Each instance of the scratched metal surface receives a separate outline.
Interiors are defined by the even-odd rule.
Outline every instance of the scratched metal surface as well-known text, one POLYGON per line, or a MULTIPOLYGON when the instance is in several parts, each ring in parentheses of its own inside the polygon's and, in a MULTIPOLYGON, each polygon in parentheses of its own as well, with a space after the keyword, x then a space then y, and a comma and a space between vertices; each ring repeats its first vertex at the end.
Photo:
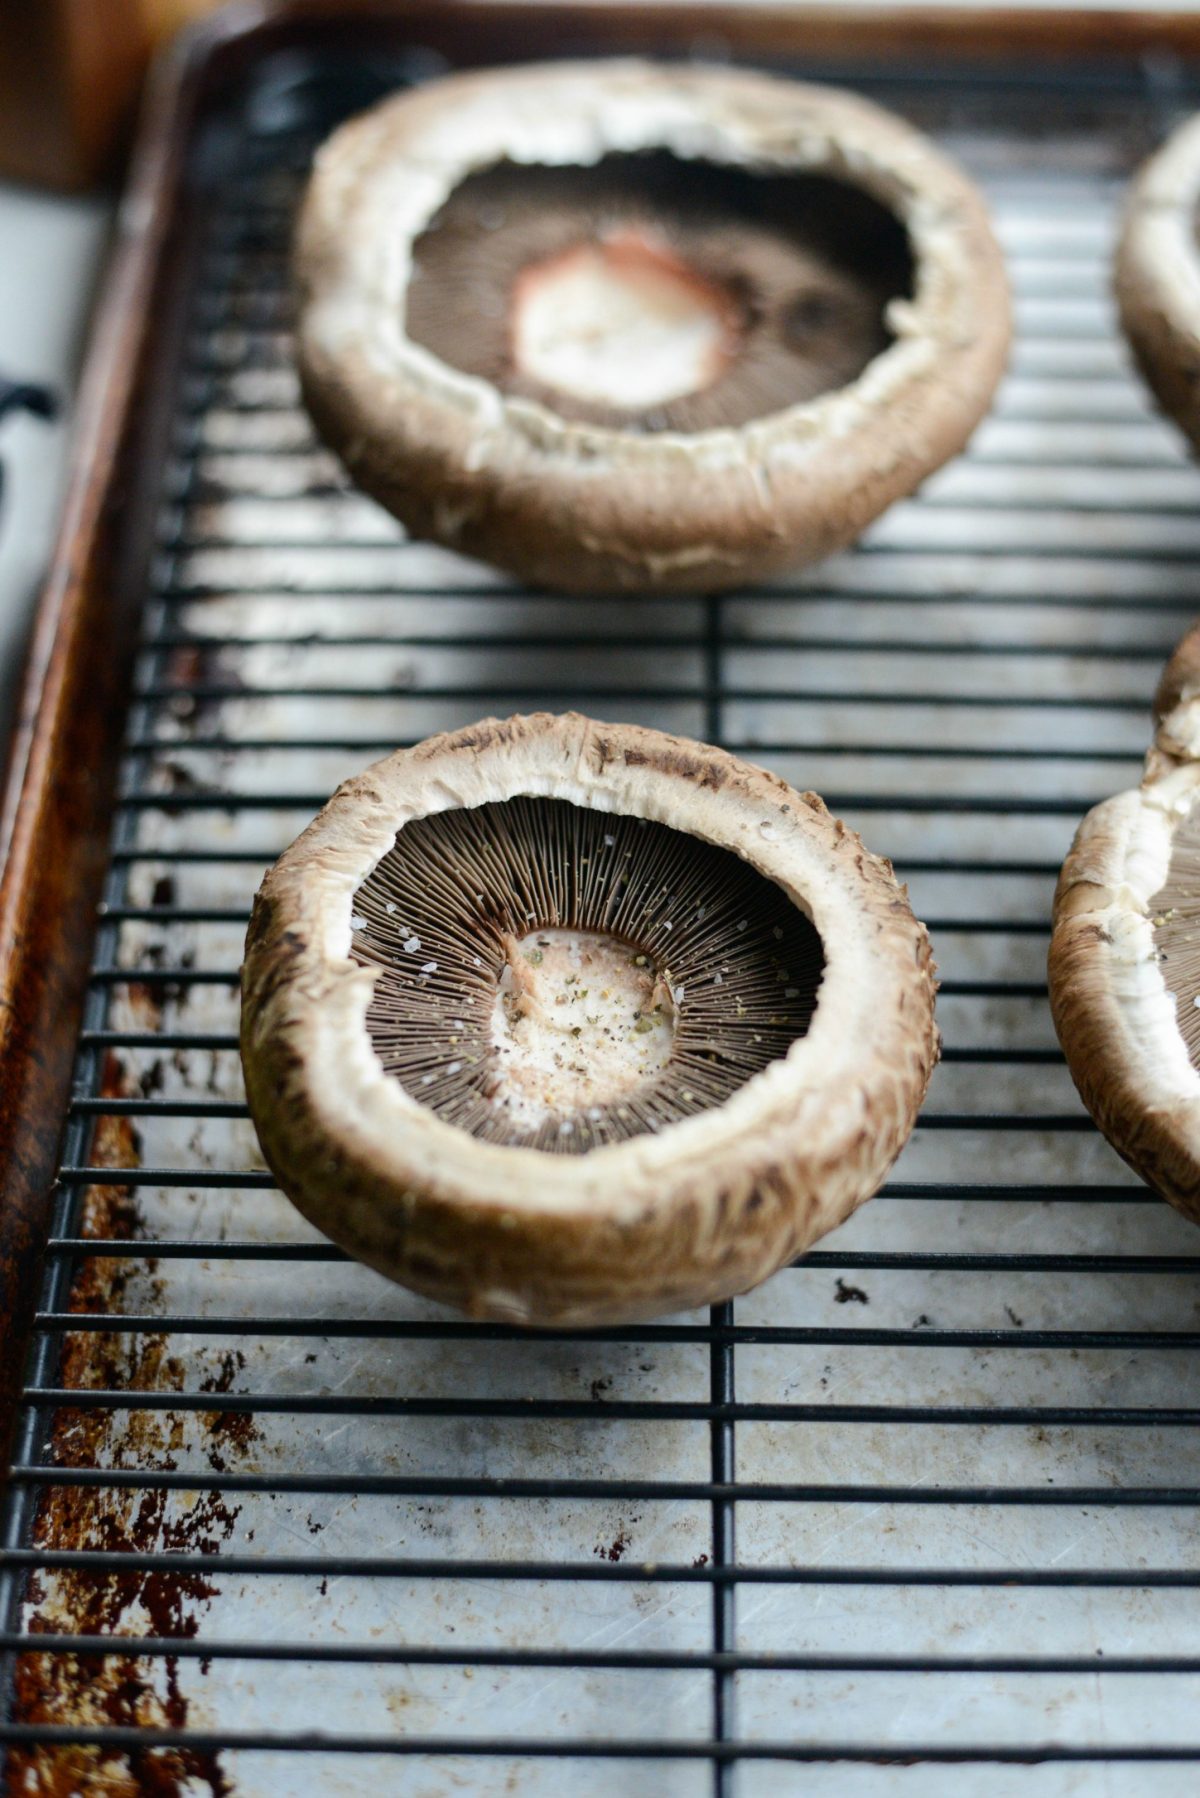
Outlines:
POLYGON ((8 1646, 51 1631, 55 1652, 6 1660, 11 1792, 346 1793, 700 1794, 1006 1794, 1021 1756, 1023 1789, 1044 1798, 1127 1792, 1136 1773, 1105 1753, 1174 1746, 1156 1789, 1196 1789, 1200 1437, 1175 1414, 1198 1403, 1198 1244, 1193 1229, 1144 1192, 1086 1121, 1055 1048, 1043 986, 1054 872, 1083 808, 1136 777, 1158 667, 1200 602, 1200 476, 1146 402, 1115 333, 1106 274, 1121 183, 1187 98, 1161 83, 936 85, 901 70, 863 85, 938 132, 986 186, 1013 273, 1019 330, 1011 371, 970 451, 828 567, 720 602, 576 601, 519 591, 489 570, 417 544, 345 484, 299 409, 287 335, 286 230, 318 129, 351 103, 341 75, 263 68, 249 97, 196 146, 205 236, 163 503, 108 895, 7 1531, 8 1646), (340 779, 394 745, 481 715, 544 702, 719 739, 825 796, 903 871, 936 939, 946 1053, 920 1125, 886 1192, 801 1265, 731 1307, 600 1340, 522 1338, 466 1326, 338 1256, 272 1190, 245 1114, 234 1032, 244 915, 262 873, 340 779), (112 1632, 143 1639, 101 1661, 80 1658, 78 1638, 112 1632), (109 1730, 176 1731, 170 1750, 129 1750, 109 1730), (583 1750, 665 1742, 684 1752, 628 1761, 583 1750), (771 1744, 814 1756, 807 1768, 752 1758, 771 1744), (929 1749, 975 1756, 969 1769, 929 1761, 929 1749))

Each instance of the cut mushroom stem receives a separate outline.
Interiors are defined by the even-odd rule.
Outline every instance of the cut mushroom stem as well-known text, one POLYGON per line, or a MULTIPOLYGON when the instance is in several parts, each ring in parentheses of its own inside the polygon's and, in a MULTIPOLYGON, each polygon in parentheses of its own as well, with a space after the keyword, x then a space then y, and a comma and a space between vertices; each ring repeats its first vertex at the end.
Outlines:
POLYGON ((640 415, 713 385, 738 355, 744 312, 730 288, 708 281, 648 230, 627 226, 555 253, 524 268, 514 284, 511 309, 512 361, 516 376, 579 401, 640 415))

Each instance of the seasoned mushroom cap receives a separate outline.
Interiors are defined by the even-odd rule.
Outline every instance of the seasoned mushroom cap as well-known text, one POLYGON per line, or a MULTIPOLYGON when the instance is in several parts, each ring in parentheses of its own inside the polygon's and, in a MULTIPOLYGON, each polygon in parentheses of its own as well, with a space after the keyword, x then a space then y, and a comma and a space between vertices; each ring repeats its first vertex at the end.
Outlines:
POLYGON ((1200 256, 1197 245, 1197 209, 1200 202, 1200 116, 1181 127, 1144 166, 1130 192, 1116 254, 1115 285, 1121 320, 1142 373, 1166 412, 1176 421, 1193 442, 1200 445, 1200 256))
POLYGON ((394 754, 345 785, 266 877, 255 903, 243 967, 242 1051, 249 1102, 267 1162, 301 1211, 352 1254, 406 1285, 479 1316, 544 1325, 628 1321, 721 1299, 754 1286, 873 1194, 909 1135, 935 1060, 934 975, 928 942, 890 868, 809 795, 716 749, 645 729, 542 715, 481 723, 394 754), (590 1022, 585 1062, 553 1077, 584 1082, 565 1097, 519 1084, 528 1067, 503 1056, 528 1031, 533 1045, 643 976, 648 986, 627 1039, 640 1064, 612 1098, 599 1089, 616 1032, 590 1022), (562 997, 539 985, 541 948, 514 955, 513 928, 532 930, 551 964, 578 919, 605 924, 611 936, 580 934, 585 955, 623 949, 578 1011, 569 973, 562 997), (686 994, 678 984, 689 945, 723 941, 686 994), (805 938, 819 946, 807 975, 775 966, 805 938), (719 1102, 704 1103, 703 1080, 721 1084, 719 1102), (774 1028, 782 1037, 770 1054, 757 1039, 774 1028), (667 1060, 656 1049, 674 1019, 667 1060), (423 905, 425 938, 410 922, 423 905), (604 857, 628 858, 625 876, 604 857), (566 883, 551 894, 556 863, 566 883))
MULTIPOLYGON (((339 129, 319 153, 297 234, 298 354, 305 397, 318 426, 360 484, 416 534, 492 561, 536 583, 579 591, 636 588, 709 591, 830 554, 961 448, 988 406, 1008 348, 1010 312, 1002 259, 977 190, 924 136, 877 107, 841 91, 751 73, 624 60, 532 66, 456 76, 389 100, 339 129), (760 398, 747 417, 744 385, 724 424, 717 398, 736 389, 737 345, 704 338, 705 289, 718 290, 751 321, 762 301, 756 269, 770 246, 746 241, 743 267, 713 229, 701 230, 698 252, 712 267, 686 269, 693 240, 633 243, 623 226, 608 249, 633 255, 664 316, 683 314, 708 346, 695 354, 714 382, 732 357, 734 372, 711 389, 715 411, 684 397, 677 405, 571 406, 536 381, 490 379, 457 366, 414 336, 414 281, 423 245, 473 178, 509 165, 517 182, 664 159, 681 169, 716 168, 722 180, 798 183, 791 229, 803 231, 814 185, 824 192, 815 304, 802 295, 783 330, 815 335, 833 387, 791 404, 786 379, 759 372, 760 398), (838 272, 837 239, 853 262, 898 235, 907 269, 903 285, 879 292, 838 272), (866 363, 850 377, 829 338, 841 317, 866 346, 866 363), (874 326, 861 315, 868 298, 879 314, 874 326)), ((604 279, 582 251, 544 260, 530 240, 536 282, 512 281, 495 302, 506 311, 556 277, 550 300, 512 323, 516 362, 527 342, 534 376, 565 365, 552 331, 577 307, 580 327, 605 322, 604 279)), ((494 328, 484 299, 465 309, 463 361, 494 328)), ((443 345, 436 288, 419 307, 429 338, 443 345)), ((504 238, 504 221, 482 215, 480 231, 504 238)), ((724 330, 722 301, 712 299, 708 322, 724 330)), ((649 237, 672 236, 660 207, 649 237)))
POLYGON ((1090 1112, 1113 1146, 1143 1178, 1180 1209, 1200 1222, 1200 821, 1200 626, 1183 640, 1164 673, 1155 703, 1156 733, 1141 786, 1101 803, 1086 816, 1077 832, 1057 885, 1049 961, 1050 995, 1055 1025, 1076 1085, 1090 1112))

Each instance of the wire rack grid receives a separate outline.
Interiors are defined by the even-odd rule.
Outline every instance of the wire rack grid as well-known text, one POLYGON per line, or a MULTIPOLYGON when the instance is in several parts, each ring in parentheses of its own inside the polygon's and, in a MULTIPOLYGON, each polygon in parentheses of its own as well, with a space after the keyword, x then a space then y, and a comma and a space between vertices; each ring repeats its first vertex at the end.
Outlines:
POLYGON ((1106 287, 1115 211, 1128 171, 1193 97, 1179 70, 989 75, 854 70, 856 84, 937 132, 985 184, 1011 265, 1020 328, 1008 380, 969 452, 878 523, 859 548, 812 573, 719 600, 569 602, 414 542, 344 483, 301 411, 290 354, 286 246, 294 202, 315 143, 334 120, 429 61, 411 53, 393 67, 291 58, 264 64, 192 146, 201 245, 142 633, 109 874, 4 1528, 7 1789, 293 1795, 382 1790, 606 1794, 1002 1794, 1017 1762, 1038 1797, 1130 1791, 1128 1762, 1157 1759, 1156 1790, 1190 1794, 1197 1776, 1200 1259, 1193 1230, 1137 1184, 1088 1124, 1055 1048, 1043 964, 1053 878, 1080 812, 1137 777, 1157 669, 1200 601, 1200 478, 1129 372, 1106 287), (881 1197, 801 1263, 737 1303, 639 1328, 539 1337, 458 1321, 351 1264, 294 1215, 262 1166, 244 1104, 236 1046, 237 972, 249 899, 263 871, 344 776, 400 744, 476 716, 564 706, 707 737, 816 789, 897 864, 936 940, 946 1052, 918 1130, 881 1197))

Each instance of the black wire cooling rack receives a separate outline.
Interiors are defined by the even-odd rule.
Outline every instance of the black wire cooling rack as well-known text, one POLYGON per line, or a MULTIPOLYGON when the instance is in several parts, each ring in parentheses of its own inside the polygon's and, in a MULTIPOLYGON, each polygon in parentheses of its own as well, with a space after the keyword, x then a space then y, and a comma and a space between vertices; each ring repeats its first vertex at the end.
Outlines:
POLYGON ((1019 330, 1009 378, 969 453, 819 571, 720 600, 578 602, 523 591, 486 569, 414 543, 343 483, 300 409, 289 348, 286 249, 294 202, 315 142, 343 114, 432 63, 291 54, 263 60, 195 135, 189 189, 200 244, 132 699, 116 828, 4 1525, 5 1740, 10 1792, 451 1793, 1001 1794, 1019 1762, 1038 1795, 1134 1790, 1116 1763, 1157 1760, 1156 1791, 1193 1793, 1199 1760, 1200 1240, 1123 1169, 1085 1119, 1054 1045, 1043 968, 1053 877, 1081 811, 1137 777, 1158 666, 1200 606, 1200 477, 1129 371, 1107 291, 1115 208, 1131 167, 1195 99, 1174 65, 1036 73, 854 69, 853 82, 938 133, 986 187, 1013 272, 1019 330), (825 795, 908 879, 939 956, 946 1055, 915 1137, 881 1197, 803 1262, 736 1304, 647 1327, 534 1337, 456 1320, 348 1262, 294 1216, 262 1168, 245 1110, 236 1047, 236 975, 249 899, 264 870, 346 773, 433 730, 536 705, 646 722, 720 742, 825 795))

